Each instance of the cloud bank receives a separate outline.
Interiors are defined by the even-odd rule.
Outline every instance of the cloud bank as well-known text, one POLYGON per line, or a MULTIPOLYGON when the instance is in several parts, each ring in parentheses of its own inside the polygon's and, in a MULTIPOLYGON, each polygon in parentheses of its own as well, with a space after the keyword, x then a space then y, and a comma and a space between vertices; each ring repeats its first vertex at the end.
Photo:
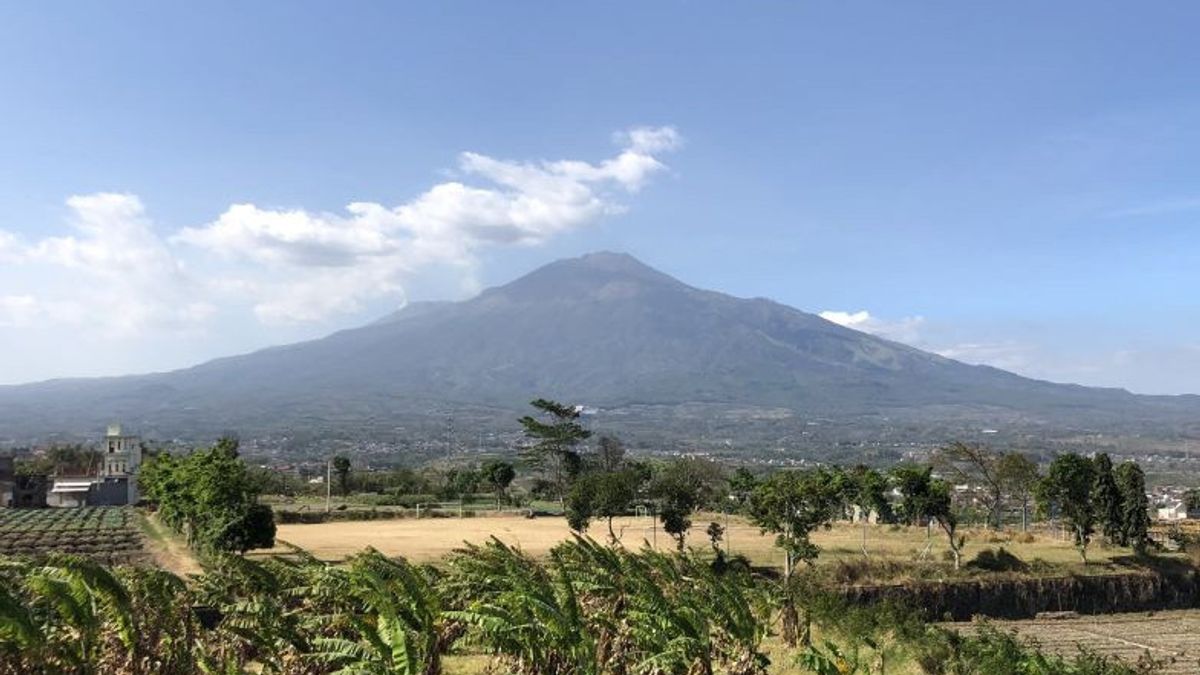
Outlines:
POLYGON ((263 324, 316 321, 361 309, 365 301, 392 296, 402 299, 405 279, 431 266, 445 266, 460 272, 465 286, 472 286, 478 253, 487 248, 536 245, 623 211, 622 197, 636 194, 667 168, 660 157, 683 144, 680 135, 671 127, 632 129, 613 135, 620 148, 614 156, 595 163, 580 160, 520 161, 499 159, 473 152, 461 153, 451 180, 433 185, 408 202, 392 205, 356 201, 338 213, 272 208, 249 203, 231 204, 210 223, 184 227, 163 237, 136 194, 103 193, 68 198, 70 233, 29 242, 0 229, 0 256, 6 289, 26 287, 0 296, 0 326, 87 324, 118 316, 120 321, 104 321, 105 331, 134 334, 154 326, 186 326, 201 323, 223 308, 247 306, 263 324))

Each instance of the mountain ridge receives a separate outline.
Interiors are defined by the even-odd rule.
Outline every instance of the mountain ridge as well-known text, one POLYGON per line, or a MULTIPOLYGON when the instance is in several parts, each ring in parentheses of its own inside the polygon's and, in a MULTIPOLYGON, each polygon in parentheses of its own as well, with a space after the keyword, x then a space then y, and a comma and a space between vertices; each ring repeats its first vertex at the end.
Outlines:
POLYGON ((631 426, 652 431, 656 419, 667 432, 646 434, 673 444, 689 437, 682 411, 708 405, 720 420, 741 410, 769 411, 789 421, 761 431, 798 444, 808 420, 818 417, 871 426, 904 424, 970 429, 989 424, 1060 434, 1128 429, 1179 431, 1200 411, 1200 396, 1142 396, 1125 391, 1035 380, 988 366, 970 365, 842 326, 770 299, 737 297, 691 286, 622 253, 600 252, 553 262, 461 302, 415 302, 364 326, 339 331, 322 338, 216 359, 181 370, 108 378, 74 378, 0 387, 0 441, 40 438, 57 431, 79 434, 115 418, 150 429, 166 438, 210 437, 214 430, 235 429, 249 437, 310 434, 317 438, 393 438, 431 428, 432 417, 467 414, 483 428, 503 429, 530 398, 547 396, 615 411, 634 410, 631 426))

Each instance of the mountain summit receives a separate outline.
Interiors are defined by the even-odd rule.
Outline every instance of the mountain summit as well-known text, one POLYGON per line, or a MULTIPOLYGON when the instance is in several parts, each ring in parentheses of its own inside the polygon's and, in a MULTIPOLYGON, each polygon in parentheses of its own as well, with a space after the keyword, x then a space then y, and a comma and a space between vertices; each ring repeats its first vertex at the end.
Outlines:
POLYGON ((978 431, 983 424, 1061 434, 1184 425, 1200 408, 1195 397, 1144 397, 1125 392, 1036 381, 990 367, 968 365, 836 325, 817 316, 764 299, 744 299, 691 287, 625 254, 604 252, 550 263, 514 281, 460 302, 414 303, 373 324, 317 340, 214 361, 185 370, 144 376, 51 382, 0 388, 0 440, 28 438, 58 431, 81 433, 117 418, 167 437, 206 437, 231 428, 246 437, 283 436, 293 439, 401 437, 435 433, 447 416, 456 416, 481 429, 511 429, 513 417, 530 399, 543 396, 602 409, 614 431, 664 444, 701 435, 692 424, 718 425, 725 438, 745 440, 739 429, 754 427, 754 440, 799 447, 812 440, 812 425, 839 425, 855 438, 901 438, 978 431))

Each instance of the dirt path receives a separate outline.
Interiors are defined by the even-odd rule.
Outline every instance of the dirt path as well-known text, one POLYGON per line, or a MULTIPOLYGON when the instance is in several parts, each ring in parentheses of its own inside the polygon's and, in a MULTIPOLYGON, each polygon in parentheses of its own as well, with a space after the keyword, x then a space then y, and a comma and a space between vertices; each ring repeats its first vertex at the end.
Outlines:
POLYGON ((203 573, 203 568, 183 541, 159 521, 154 515, 139 511, 140 520, 147 550, 158 567, 180 576, 203 573))

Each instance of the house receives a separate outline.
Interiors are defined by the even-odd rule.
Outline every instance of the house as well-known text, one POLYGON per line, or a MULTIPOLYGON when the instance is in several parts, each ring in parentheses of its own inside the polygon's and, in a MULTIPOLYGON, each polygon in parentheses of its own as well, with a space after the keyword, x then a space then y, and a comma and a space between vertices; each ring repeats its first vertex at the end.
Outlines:
POLYGON ((1186 504, 1180 500, 1172 500, 1157 509, 1157 519, 1162 520, 1175 521, 1187 519, 1189 514, 1186 504))
POLYGON ((101 450, 102 465, 97 475, 73 476, 56 476, 46 500, 48 505, 58 507, 135 505, 139 498, 137 488, 137 474, 142 458, 141 440, 136 436, 124 433, 120 424, 113 424, 108 427, 101 450))

